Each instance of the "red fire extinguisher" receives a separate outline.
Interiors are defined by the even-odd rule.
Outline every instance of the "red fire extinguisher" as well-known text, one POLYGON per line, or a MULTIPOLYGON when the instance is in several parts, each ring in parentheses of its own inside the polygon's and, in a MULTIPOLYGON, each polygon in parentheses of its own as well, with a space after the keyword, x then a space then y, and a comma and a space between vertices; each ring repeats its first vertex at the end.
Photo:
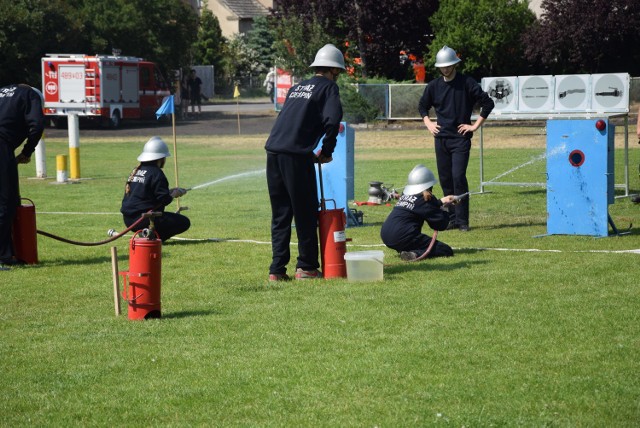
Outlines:
POLYGON ((122 296, 128 303, 128 320, 140 320, 161 317, 161 255, 162 243, 151 225, 150 229, 143 229, 148 236, 140 236, 142 231, 136 232, 129 242, 129 271, 119 272, 123 279, 123 291, 122 296))
POLYGON ((346 222, 346 217, 344 209, 336 208, 334 199, 334 209, 326 209, 326 201, 324 197, 321 163, 318 163, 318 171, 321 196, 320 209, 318 216, 321 258, 322 270, 324 278, 347 277, 346 264, 344 257, 346 250, 346 236, 345 232, 346 222))
POLYGON ((12 229, 15 254, 16 259, 20 260, 28 264, 38 264, 37 238, 36 217, 35 205, 32 200, 25 198, 21 198, 21 201, 27 201, 31 204, 21 204, 17 207, 16 216, 14 220, 12 229))

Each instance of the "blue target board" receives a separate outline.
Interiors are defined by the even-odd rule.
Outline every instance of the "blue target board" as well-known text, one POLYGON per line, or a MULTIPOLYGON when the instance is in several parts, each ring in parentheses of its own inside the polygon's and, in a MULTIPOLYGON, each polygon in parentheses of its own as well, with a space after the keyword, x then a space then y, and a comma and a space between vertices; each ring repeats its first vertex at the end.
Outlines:
POLYGON ((606 119, 582 119, 578 120, 547 120, 547 228, 548 234, 556 234, 608 236, 608 205, 614 203, 614 126, 606 119))
MULTIPOLYGON (((340 128, 335 149, 332 156, 333 160, 328 163, 322 164, 323 190, 327 209, 344 209, 347 220, 350 215, 348 205, 348 201, 354 199, 354 153, 355 133, 353 128, 348 126, 346 122, 341 122, 340 128)), ((318 167, 316 164, 316 171, 318 183, 318 197, 320 200, 320 184, 318 174, 318 167)), ((317 152, 322 148, 322 140, 315 150, 317 152)))

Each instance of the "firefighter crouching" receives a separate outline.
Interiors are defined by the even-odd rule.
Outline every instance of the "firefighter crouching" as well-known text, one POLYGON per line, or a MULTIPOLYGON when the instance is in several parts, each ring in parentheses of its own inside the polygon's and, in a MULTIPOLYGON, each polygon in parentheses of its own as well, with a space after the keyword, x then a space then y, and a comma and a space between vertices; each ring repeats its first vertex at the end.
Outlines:
POLYGON ((450 218, 448 210, 448 206, 455 204, 455 197, 451 195, 440 198, 435 197, 432 192, 437 180, 432 171, 420 163, 409 173, 407 184, 398 202, 383 224, 381 230, 381 238, 386 246, 397 251, 401 259, 407 261, 412 261, 421 257, 431 245, 432 249, 426 258, 453 256, 453 250, 449 245, 436 240, 432 246, 432 237, 422 233, 422 228, 425 222, 434 230, 442 231, 447 229, 450 218))
MULTIPOLYGON (((138 220, 145 213, 151 211, 163 213, 153 220, 156 233, 163 242, 174 236, 187 231, 190 226, 190 220, 184 215, 177 213, 165 212, 165 207, 170 204, 173 200, 186 194, 187 190, 179 187, 170 189, 167 179, 162 169, 165 164, 167 157, 171 156, 167 145, 160 137, 154 136, 145 144, 141 154, 136 159, 141 162, 130 174, 126 183, 124 195, 122 202, 121 211, 125 225, 129 227, 138 220)), ((150 219, 146 219, 137 225, 133 232, 149 227, 150 219)))

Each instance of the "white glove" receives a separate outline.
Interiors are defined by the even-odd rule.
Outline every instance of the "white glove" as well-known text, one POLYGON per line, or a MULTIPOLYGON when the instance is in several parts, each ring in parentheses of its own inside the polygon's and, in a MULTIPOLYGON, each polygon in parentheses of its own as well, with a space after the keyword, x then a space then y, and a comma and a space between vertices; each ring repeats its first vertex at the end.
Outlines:
POLYGON ((170 194, 172 197, 173 198, 177 198, 183 196, 187 193, 187 189, 177 187, 170 190, 170 194))

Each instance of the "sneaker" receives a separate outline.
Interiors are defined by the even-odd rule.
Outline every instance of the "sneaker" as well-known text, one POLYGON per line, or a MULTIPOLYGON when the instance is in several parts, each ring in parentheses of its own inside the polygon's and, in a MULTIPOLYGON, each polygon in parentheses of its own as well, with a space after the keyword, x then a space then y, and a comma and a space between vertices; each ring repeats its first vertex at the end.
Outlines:
POLYGON ((282 273, 284 274, 269 274, 269 281, 287 281, 291 279, 286 273, 282 273))
POLYGON ((300 268, 297 268, 295 276, 296 279, 317 279, 322 278, 322 273, 318 270, 316 269, 308 271, 300 268))
POLYGON ((459 230, 462 232, 466 232, 470 231, 470 229, 469 225, 464 224, 459 226, 459 230))
POLYGON ((631 199, 632 202, 638 204, 636 203, 640 203, 640 195, 637 195, 631 199))
POLYGON ((406 261, 412 261, 416 259, 417 257, 416 253, 415 253, 412 251, 402 251, 400 254, 400 256, 401 260, 406 261))

